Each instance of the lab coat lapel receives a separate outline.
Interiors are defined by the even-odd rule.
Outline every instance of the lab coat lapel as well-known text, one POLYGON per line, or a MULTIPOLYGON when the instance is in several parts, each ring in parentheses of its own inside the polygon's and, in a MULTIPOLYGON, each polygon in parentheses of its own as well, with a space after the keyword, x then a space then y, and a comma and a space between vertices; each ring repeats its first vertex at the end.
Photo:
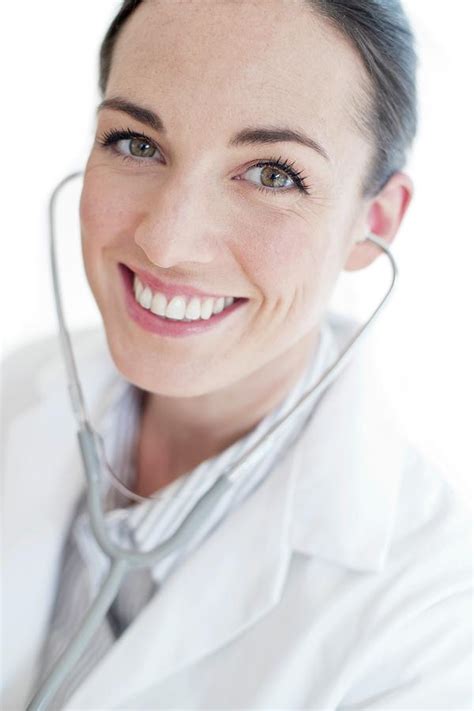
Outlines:
POLYGON ((244 502, 220 523, 214 531, 167 579, 162 588, 73 695, 65 708, 114 708, 122 706, 139 691, 156 684, 183 668, 212 653, 241 633, 269 611, 280 600, 290 558, 289 536, 294 480, 294 449, 291 449, 278 466, 244 502))
MULTIPOLYGON (((347 365, 319 402, 309 429, 302 435, 296 466, 298 474, 295 490, 294 507, 298 513, 293 519, 291 536, 294 549, 307 555, 317 556, 356 571, 379 571, 384 567, 389 549, 396 515, 401 478, 407 455, 406 436, 377 375, 376 352, 370 340, 363 340, 347 365)), ((333 317, 333 331, 340 352, 354 329, 353 321, 333 317)))
MULTIPOLYGON (((21 615, 4 615, 2 633, 7 654, 2 662, 2 708, 23 708, 36 673, 39 655, 53 604, 63 545, 75 505, 85 485, 85 480, 76 433, 77 423, 72 413, 59 343, 52 339, 38 345, 35 357, 39 363, 34 371, 34 378, 22 378, 15 365, 8 368, 6 386, 15 389, 7 401, 12 413, 5 412, 2 440, 4 461, 3 494, 5 502, 2 532, 2 610, 21 610, 21 615)), ((106 346, 103 333, 94 329, 73 333, 72 341, 88 411, 93 423, 97 422, 121 385, 106 346)))
MULTIPOLYGON (((74 506, 85 482, 76 435, 77 425, 72 413, 58 344, 56 355, 45 366, 39 367, 32 382, 16 373, 10 375, 15 388, 14 413, 5 421, 4 442, 4 464, 3 493, 5 502, 2 532, 2 607, 9 610, 21 610, 21 614, 4 617, 3 638, 7 654, 2 665, 3 690, 2 707, 21 708, 24 704, 36 671, 36 667, 53 602, 62 549, 74 506)), ((110 387, 110 364, 93 362, 79 370, 88 384, 86 394, 91 414, 96 415, 98 404, 105 405, 110 387)), ((97 348, 97 335, 90 341, 83 334, 78 356, 86 357, 97 348)))

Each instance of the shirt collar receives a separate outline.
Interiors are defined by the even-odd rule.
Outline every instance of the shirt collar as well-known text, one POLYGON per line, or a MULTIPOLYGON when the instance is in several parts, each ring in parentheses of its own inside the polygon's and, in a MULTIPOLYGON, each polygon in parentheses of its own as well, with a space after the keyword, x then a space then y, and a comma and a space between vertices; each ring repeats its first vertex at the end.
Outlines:
MULTIPOLYGON (((134 443, 138 427, 143 391, 123 378, 120 373, 116 371, 116 379, 106 393, 95 421, 97 430, 102 436, 107 455, 107 460, 118 477, 125 485, 129 486, 134 463, 130 461, 129 451, 134 443)), ((320 336, 304 371, 290 390, 278 405, 261 420, 253 430, 218 454, 209 459, 199 467, 200 474, 204 474, 204 491, 230 463, 234 462, 269 430, 274 422, 282 418, 320 376, 337 355, 331 328, 327 322, 322 322, 320 336)), ((272 455, 274 451, 285 446, 285 442, 300 430, 303 422, 309 415, 316 399, 312 398, 288 422, 288 427, 284 426, 257 449, 254 457, 249 461, 250 469, 255 468, 265 456, 272 455)), ((163 493, 167 496, 175 489, 180 487, 189 473, 171 484, 163 493)), ((123 502, 122 497, 118 497, 117 502, 123 502)))

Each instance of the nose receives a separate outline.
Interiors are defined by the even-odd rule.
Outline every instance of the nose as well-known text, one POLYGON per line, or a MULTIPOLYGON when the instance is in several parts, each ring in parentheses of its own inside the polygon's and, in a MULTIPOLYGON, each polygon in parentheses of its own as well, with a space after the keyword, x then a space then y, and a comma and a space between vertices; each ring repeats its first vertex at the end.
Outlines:
POLYGON ((153 190, 145 201, 143 216, 135 232, 135 242, 145 253, 149 261, 163 268, 169 268, 179 264, 190 262, 207 264, 216 258, 216 250, 219 243, 216 227, 211 224, 213 212, 210 198, 202 187, 196 188, 196 184, 183 186, 182 181, 179 186, 177 181, 170 181, 165 185, 153 190))

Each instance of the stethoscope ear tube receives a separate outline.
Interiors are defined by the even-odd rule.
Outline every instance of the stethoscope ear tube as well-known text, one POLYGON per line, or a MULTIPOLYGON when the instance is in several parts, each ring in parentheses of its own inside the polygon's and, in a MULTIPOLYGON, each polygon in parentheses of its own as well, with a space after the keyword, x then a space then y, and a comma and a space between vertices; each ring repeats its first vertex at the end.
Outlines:
POLYGON ((147 552, 140 552, 124 548, 113 543, 108 535, 102 506, 100 480, 101 465, 97 447, 96 434, 87 422, 77 434, 85 471, 88 482, 88 504, 91 526, 97 541, 106 555, 115 560, 125 560, 129 568, 148 567, 165 557, 179 547, 186 545, 199 525, 208 517, 209 512, 216 503, 232 486, 232 482, 225 476, 220 476, 199 500, 193 506, 186 517, 171 536, 147 552))
POLYGON ((88 484, 88 505, 92 529, 97 541, 110 560, 110 568, 101 589, 86 615, 80 629, 27 707, 27 711, 43 711, 64 680, 77 663, 116 597, 125 574, 130 568, 151 566, 179 547, 186 545, 201 522, 206 519, 217 503, 251 462, 256 451, 270 442, 270 438, 311 396, 329 386, 345 363, 353 346, 374 320, 385 304, 394 287, 398 272, 394 258, 384 240, 370 233, 365 237, 381 248, 389 259, 392 269, 392 281, 384 297, 370 317, 351 339, 337 359, 323 374, 317 383, 310 388, 291 409, 284 415, 248 450, 221 475, 195 505, 170 537, 150 551, 142 552, 126 549, 116 545, 108 535, 101 499, 101 462, 98 444, 98 436, 90 424, 87 413, 70 340, 62 310, 61 294, 55 248, 55 230, 54 209, 58 193, 65 184, 83 173, 75 172, 62 180, 53 191, 49 205, 51 266, 61 345, 67 373, 68 387, 73 410, 78 423, 78 440, 88 484))
POLYGON ((66 325, 62 307, 62 298, 56 252, 56 230, 55 209, 58 196, 65 185, 74 179, 83 175, 83 171, 75 171, 60 181, 51 194, 48 207, 49 223, 49 240, 51 273, 54 295, 54 299, 58 321, 60 342, 64 361, 66 366, 69 393, 73 410, 80 427, 83 422, 87 421, 86 407, 78 375, 68 330, 66 325))

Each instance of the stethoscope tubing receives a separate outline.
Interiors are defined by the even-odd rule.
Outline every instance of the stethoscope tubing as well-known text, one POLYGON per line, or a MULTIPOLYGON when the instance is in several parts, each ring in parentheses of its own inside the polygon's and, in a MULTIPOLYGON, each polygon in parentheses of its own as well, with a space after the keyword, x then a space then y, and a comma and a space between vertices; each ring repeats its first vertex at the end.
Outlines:
POLYGON ((101 464, 96 435, 89 421, 69 334, 64 318, 56 250, 55 206, 60 191, 68 182, 82 175, 82 170, 67 176, 60 181, 52 193, 49 203, 49 229, 51 270, 61 347, 67 375, 68 389, 74 414, 78 424, 77 435, 88 486, 87 497, 91 526, 95 537, 103 552, 110 558, 111 564, 102 586, 82 621, 81 628, 65 650, 48 676, 27 707, 27 711, 45 711, 49 701, 79 660, 107 613, 117 595, 124 577, 131 568, 150 567, 189 541, 200 522, 204 520, 241 473, 251 465, 253 456, 279 428, 283 427, 310 396, 328 387, 346 363, 353 347, 384 307, 394 287, 398 274, 396 262, 385 242, 371 232, 365 237, 383 250, 390 262, 392 269, 392 280, 387 292, 370 317, 350 340, 336 361, 327 368, 316 384, 311 387, 288 412, 275 422, 263 436, 223 473, 197 502, 172 535, 149 551, 141 552, 120 547, 109 538, 101 498, 101 464))

